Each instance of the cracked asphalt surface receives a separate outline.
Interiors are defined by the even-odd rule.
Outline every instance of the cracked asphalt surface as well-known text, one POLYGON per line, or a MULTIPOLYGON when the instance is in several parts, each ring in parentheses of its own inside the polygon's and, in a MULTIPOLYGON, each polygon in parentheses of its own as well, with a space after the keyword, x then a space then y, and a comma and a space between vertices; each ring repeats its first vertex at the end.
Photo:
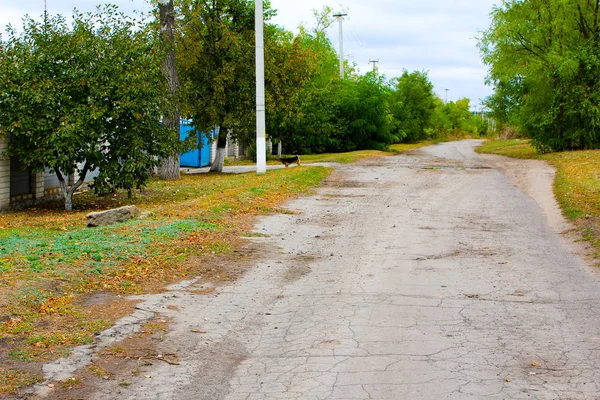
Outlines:
POLYGON ((553 230, 537 202, 513 185, 489 160, 474 153, 476 140, 435 145, 404 156, 387 157, 341 167, 316 195, 291 202, 287 207, 297 213, 274 215, 261 219, 255 230, 269 236, 253 238, 264 253, 244 278, 207 296, 194 293, 200 284, 180 285, 161 295, 146 296, 141 308, 172 318, 171 329, 160 351, 179 354, 180 366, 160 363, 145 368, 129 387, 119 387, 117 379, 95 394, 94 399, 208 399, 213 400, 322 399, 600 399, 600 285, 593 272, 572 251, 566 239, 553 230))

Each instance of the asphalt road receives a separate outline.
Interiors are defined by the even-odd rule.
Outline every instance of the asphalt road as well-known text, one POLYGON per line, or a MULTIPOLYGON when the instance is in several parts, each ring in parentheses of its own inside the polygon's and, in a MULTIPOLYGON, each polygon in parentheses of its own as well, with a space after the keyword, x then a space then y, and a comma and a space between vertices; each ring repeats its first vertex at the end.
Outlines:
POLYGON ((93 398, 249 400, 291 399, 600 399, 600 285, 590 267, 574 255, 566 239, 553 230, 540 206, 505 177, 492 163, 473 152, 476 142, 468 141, 431 146, 409 155, 374 159, 340 168, 316 195, 287 204, 295 213, 263 217, 255 230, 269 236, 255 239, 265 254, 243 279, 208 296, 194 295, 193 286, 176 288, 166 295, 148 297, 144 309, 164 313, 173 319, 172 330, 164 344, 164 350, 179 353, 181 365, 158 363, 145 369, 127 388, 109 384, 93 398), (205 335, 192 334, 191 329, 206 331, 205 335))

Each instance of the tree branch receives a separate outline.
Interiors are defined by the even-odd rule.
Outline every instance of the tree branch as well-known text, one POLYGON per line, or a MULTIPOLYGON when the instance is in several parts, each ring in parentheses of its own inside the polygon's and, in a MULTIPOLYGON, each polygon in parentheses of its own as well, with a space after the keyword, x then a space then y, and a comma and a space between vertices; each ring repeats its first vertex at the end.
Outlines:
POLYGON ((88 163, 86 162, 83 169, 80 174, 78 181, 73 184, 69 190, 73 193, 85 182, 85 178, 89 169, 88 163))
MULTIPOLYGON (((545 62, 547 62, 546 57, 541 54, 537 52, 526 43, 530 42, 520 33, 516 34, 518 35, 519 42, 523 48, 524 49, 533 55, 539 58, 545 62)), ((541 52, 546 51, 537 45, 533 44, 533 46, 537 47, 541 52)))
POLYGON ((600 5, 600 0, 596 0, 596 2, 594 12, 594 23, 593 27, 594 43, 598 43, 600 37, 599 26, 600 5))
POLYGON ((577 5, 578 14, 579 18, 578 17, 578 22, 580 33, 582 33, 584 37, 586 40, 590 39, 590 28, 585 17, 582 9, 580 4, 577 5))

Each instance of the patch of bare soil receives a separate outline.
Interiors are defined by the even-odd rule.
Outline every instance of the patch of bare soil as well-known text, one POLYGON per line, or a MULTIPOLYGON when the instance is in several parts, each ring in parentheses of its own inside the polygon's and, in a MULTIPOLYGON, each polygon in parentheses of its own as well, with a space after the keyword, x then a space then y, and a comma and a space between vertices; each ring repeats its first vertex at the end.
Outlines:
MULTIPOLYGON (((145 329, 112 346, 113 351, 104 351, 94 354, 94 361, 91 366, 79 371, 73 378, 63 382, 45 382, 51 389, 49 399, 85 399, 109 380, 122 379, 119 385, 127 386, 126 378, 132 376, 144 366, 156 362, 169 362, 175 360, 174 356, 160 355, 156 349, 167 329, 167 320, 158 314, 155 319, 147 324, 154 328, 145 329), (164 329, 156 328, 163 323, 164 329)), ((149 279, 139 284, 143 293, 164 293, 167 285, 179 282, 193 276, 201 277, 190 291, 197 295, 211 295, 217 287, 231 283, 245 274, 250 263, 258 252, 260 245, 248 239, 240 237, 243 232, 249 230, 255 219, 251 216, 241 216, 236 223, 236 229, 228 230, 226 238, 222 238, 231 250, 218 253, 207 253, 191 256, 177 266, 173 275, 168 279, 149 279)), ((84 309, 87 319, 103 319, 114 322, 133 313, 139 302, 111 292, 100 291, 77 299, 76 305, 84 309)), ((28 371, 42 377, 43 362, 10 361, 9 352, 19 343, 8 343, 0 343, 0 368, 28 371)), ((11 397, 17 399, 37 399, 27 388, 11 397)), ((52 320, 53 324, 60 324, 61 318, 52 320)))
MULTIPOLYGON (((92 365, 78 371, 74 377, 65 381, 49 383, 52 389, 47 399, 71 400, 88 398, 108 383, 115 382, 120 386, 126 387, 131 384, 128 379, 144 374, 144 370, 157 363, 178 364, 178 354, 162 354, 157 350, 168 331, 170 321, 158 313, 155 318, 144 325, 140 331, 127 337, 108 348, 95 353, 92 365)), ((201 279, 188 291, 197 295, 211 295, 217 287, 239 279, 246 271, 251 262, 259 251, 261 245, 246 239, 235 240, 234 251, 222 254, 188 258, 185 269, 201 275, 201 279)), ((90 296, 83 301, 88 305, 89 312, 95 316, 112 315, 119 318, 131 314, 138 302, 119 298, 109 293, 101 293, 90 296)), ((154 287, 154 283, 144 289, 159 293, 165 288, 154 287)), ((41 364, 36 366, 37 372, 41 371, 41 364)), ((30 400, 36 397, 22 397, 30 400)), ((199 330, 197 334, 204 334, 199 330)))
POLYGON ((62 382, 53 383, 53 390, 47 399, 66 400, 72 400, 87 399, 101 387, 111 381, 118 381, 118 385, 125 387, 131 384, 128 379, 145 373, 144 369, 151 366, 155 363, 161 363, 178 364, 177 354, 160 354, 156 349, 157 345, 161 342, 168 331, 168 321, 158 317, 147 323, 138 333, 128 337, 114 346, 96 354, 93 363, 89 367, 79 371, 73 377, 62 382))
MULTIPOLYGON (((133 301, 111 293, 100 292, 89 296, 85 298, 78 299, 77 303, 85 306, 86 319, 91 320, 95 320, 101 318, 111 321, 115 321, 118 319, 131 314, 135 307, 138 301, 133 301)), ((37 376, 44 375, 42 369, 44 365, 42 361, 21 361, 12 359, 10 353, 20 347, 22 341, 5 339, 0 341, 0 369, 26 371, 37 376)), ((39 321, 40 325, 50 332, 61 330, 66 325, 72 325, 72 316, 62 316, 57 318, 46 318, 39 321)), ((21 399, 25 399, 34 398, 30 395, 26 394, 27 390, 18 390, 12 398, 21 399)), ((53 354, 49 353, 48 357, 54 358, 53 354)), ((67 352, 63 348, 57 351, 62 351, 67 352)))
POLYGON ((299 254, 292 258, 290 267, 288 267, 283 276, 284 283, 290 283, 296 281, 306 275, 312 272, 312 270, 309 265, 316 260, 316 256, 299 254))

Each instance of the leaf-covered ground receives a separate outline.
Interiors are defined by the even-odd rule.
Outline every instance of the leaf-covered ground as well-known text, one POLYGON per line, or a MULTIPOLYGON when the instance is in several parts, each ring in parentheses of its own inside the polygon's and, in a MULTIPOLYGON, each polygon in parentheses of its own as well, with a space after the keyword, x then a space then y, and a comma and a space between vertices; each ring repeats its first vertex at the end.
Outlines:
POLYGON ((497 154, 517 158, 545 160, 554 166, 557 170, 554 188, 557 199, 566 217, 575 222, 580 228, 584 238, 590 242, 594 247, 597 257, 600 257, 600 150, 576 151, 542 154, 537 153, 528 140, 520 140, 499 140, 486 142, 478 151, 482 153, 497 154))
MULTIPOLYGON (((0 213, 0 372, 0 395, 5 395, 40 379, 40 363, 67 355, 71 347, 92 342, 96 334, 112 325, 116 319, 129 313, 134 304, 120 298, 119 294, 140 293, 160 290, 166 283, 201 273, 210 279, 211 273, 207 263, 197 261, 229 253, 242 235, 250 229, 253 216, 276 211, 278 206, 290 197, 309 192, 329 174, 330 170, 322 167, 303 167, 273 171, 261 176, 254 174, 230 175, 212 174, 188 175, 177 181, 153 181, 145 191, 128 200, 125 192, 99 198, 88 192, 76 196, 74 212, 62 212, 60 202, 34 209, 0 213), (90 212, 112 208, 135 203, 142 211, 153 213, 149 218, 107 227, 89 228, 85 227, 85 215, 90 212), (88 300, 106 293, 111 301, 98 303, 88 300)), ((220 280, 235 279, 216 270, 220 280)))

